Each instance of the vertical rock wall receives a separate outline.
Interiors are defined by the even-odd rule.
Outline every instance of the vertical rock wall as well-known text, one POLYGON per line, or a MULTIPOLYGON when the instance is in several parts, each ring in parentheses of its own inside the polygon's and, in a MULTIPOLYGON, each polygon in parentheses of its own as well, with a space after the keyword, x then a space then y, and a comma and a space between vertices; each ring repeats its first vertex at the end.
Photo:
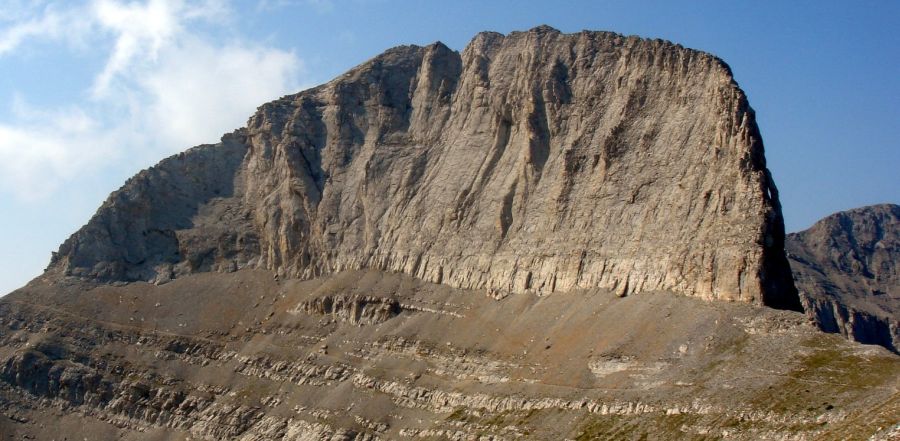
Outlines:
MULTIPOLYGON (((234 175, 240 183, 240 209, 251 224, 252 246, 223 244, 211 259, 267 268, 292 277, 311 277, 349 268, 374 268, 397 271, 456 287, 484 289, 498 296, 521 292, 543 294, 580 288, 607 288, 624 295, 645 290, 668 290, 704 298, 800 308, 783 251, 784 233, 777 192, 765 165, 763 148, 752 110, 725 63, 713 56, 666 42, 602 32, 563 34, 546 26, 511 34, 481 33, 460 54, 439 43, 426 47, 409 46, 392 49, 324 85, 261 106, 241 134, 247 153, 234 175), (253 258, 234 259, 235 250, 255 252, 253 258)), ((72 255, 68 269, 91 267, 72 255)), ((102 253, 92 253, 90 258, 103 261, 102 253)))

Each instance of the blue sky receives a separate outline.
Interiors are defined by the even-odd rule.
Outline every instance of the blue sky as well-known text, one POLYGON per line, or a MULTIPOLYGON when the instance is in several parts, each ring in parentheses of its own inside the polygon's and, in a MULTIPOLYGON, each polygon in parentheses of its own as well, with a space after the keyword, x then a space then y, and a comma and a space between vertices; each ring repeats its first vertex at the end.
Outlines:
POLYGON ((795 231, 834 211, 880 202, 900 203, 900 2, 892 1, 556 1, 460 1, 314 0, 245 2, 172 0, 0 1, 0 292, 7 293, 41 272, 58 244, 88 220, 100 203, 128 177, 168 155, 202 142, 216 142, 221 134, 242 126, 254 109, 263 102, 327 80, 394 45, 440 42, 460 51, 479 30, 506 32, 547 24, 569 33, 588 28, 665 39, 718 55, 729 63, 757 112, 771 170, 779 187, 788 230, 795 231))

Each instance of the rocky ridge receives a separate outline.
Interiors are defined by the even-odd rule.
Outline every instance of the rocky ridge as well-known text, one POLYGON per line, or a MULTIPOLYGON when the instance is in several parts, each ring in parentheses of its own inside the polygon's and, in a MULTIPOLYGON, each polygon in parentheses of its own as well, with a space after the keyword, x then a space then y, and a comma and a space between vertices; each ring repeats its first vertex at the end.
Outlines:
POLYGON ((188 150, 138 175, 110 197, 90 223, 63 244, 51 263, 50 271, 108 281, 165 281, 193 272, 264 268, 286 277, 310 278, 343 270, 367 268, 394 271, 459 288, 483 290, 498 298, 513 293, 545 294, 600 287, 624 294, 662 289, 698 297, 800 309, 783 250, 784 230, 776 189, 765 164, 762 142, 750 106, 725 63, 713 56, 666 42, 602 32, 563 34, 547 26, 510 34, 479 33, 461 54, 442 45, 396 47, 326 84, 262 105, 245 127, 225 137, 219 144, 188 150))
POLYGON ((804 309, 823 331, 840 333, 858 342, 884 346, 897 353, 900 348, 900 246, 900 206, 892 204, 881 204, 836 213, 819 221, 807 230, 788 235, 786 247, 804 309))

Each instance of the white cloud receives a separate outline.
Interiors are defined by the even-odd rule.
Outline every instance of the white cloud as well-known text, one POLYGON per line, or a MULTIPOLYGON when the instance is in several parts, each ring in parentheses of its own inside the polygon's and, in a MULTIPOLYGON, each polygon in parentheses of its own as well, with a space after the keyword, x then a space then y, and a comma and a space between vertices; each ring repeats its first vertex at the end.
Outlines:
POLYGON ((159 51, 190 35, 184 28, 186 24, 197 21, 225 21, 228 17, 228 10, 222 2, 208 1, 194 4, 178 0, 149 0, 145 3, 123 3, 112 0, 95 0, 91 11, 98 24, 103 30, 111 32, 115 35, 115 45, 104 69, 97 78, 94 85, 94 95, 102 96, 107 93, 109 84, 117 75, 128 74, 129 69, 147 68, 158 61, 159 51))
POLYGON ((54 190, 60 181, 75 178, 78 174, 95 170, 96 164, 115 158, 118 154, 114 147, 114 133, 100 131, 97 122, 78 107, 48 110, 32 108, 20 98, 15 98, 13 108, 17 121, 16 125, 0 124, 0 186, 24 199, 40 198, 54 190))
POLYGON ((295 90, 297 73, 301 67, 300 62, 294 54, 275 49, 243 44, 231 44, 221 47, 213 46, 201 40, 188 39, 182 44, 165 50, 157 68, 139 77, 142 89, 151 97, 148 117, 154 127, 164 127, 166 132, 158 134, 170 143, 187 142, 191 145, 209 141, 210 136, 220 135, 225 130, 240 127, 257 106, 290 90, 295 90))
POLYGON ((44 14, 38 17, 22 17, 26 13, 22 11, 15 16, 20 17, 18 20, 14 20, 14 24, 0 31, 0 56, 15 50, 23 41, 31 38, 42 37, 58 38, 65 27, 61 26, 63 19, 59 13, 52 9, 48 8, 44 14))
POLYGON ((151 63, 157 60, 158 51, 171 40, 180 29, 177 4, 172 2, 152 0, 145 4, 134 3, 124 4, 109 0, 99 0, 94 4, 93 13, 99 25, 105 30, 113 32, 116 36, 114 48, 102 72, 97 76, 94 86, 95 96, 103 96, 108 93, 109 84, 117 75, 122 74, 140 57, 144 63, 151 63))
POLYGON ((24 20, 46 6, 46 1, 34 0, 4 0, 2 9, 0 7, 0 22, 14 22, 24 20))
POLYGON ((0 8, 0 57, 12 53, 25 43, 34 40, 53 40, 63 42, 67 47, 87 48, 86 39, 90 38, 96 31, 96 24, 87 4, 67 3, 58 4, 31 0, 33 1, 13 1, 0 8))
POLYGON ((35 39, 55 40, 69 48, 74 41, 92 41, 91 46, 108 51, 104 67, 94 77, 91 84, 81 85, 88 99, 53 109, 35 108, 19 97, 11 103, 13 117, 8 121, 0 121, 0 191, 25 199, 41 198, 78 176, 108 167, 143 166, 166 155, 200 143, 215 142, 221 134, 241 126, 257 106, 266 101, 296 90, 302 67, 301 60, 292 52, 235 39, 222 42, 203 33, 202 29, 229 30, 231 15, 228 5, 220 1, 152 0, 137 2, 95 0, 90 3, 61 8, 51 4, 18 15, 5 30, 0 30, 0 62, 35 39))

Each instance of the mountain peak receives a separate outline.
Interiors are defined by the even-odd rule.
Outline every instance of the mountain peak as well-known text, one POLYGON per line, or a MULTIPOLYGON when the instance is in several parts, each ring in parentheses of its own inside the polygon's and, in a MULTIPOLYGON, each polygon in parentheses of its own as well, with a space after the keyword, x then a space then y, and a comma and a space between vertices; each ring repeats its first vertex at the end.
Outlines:
POLYGON ((583 288, 613 289, 621 295, 663 289, 700 297, 799 308, 781 246, 784 234, 776 191, 766 168, 759 134, 744 95, 709 56, 671 44, 606 33, 563 34, 545 25, 523 34, 478 34, 462 56, 443 45, 395 47, 326 85, 265 106, 249 120, 245 141, 219 147, 229 166, 207 159, 167 161, 138 179, 59 250, 66 273, 105 280, 165 280, 194 272, 248 267, 269 269, 290 277, 307 278, 349 268, 387 269, 462 288, 482 289, 500 296, 527 292, 545 294, 583 288), (173 179, 179 187, 177 206, 194 207, 178 215, 166 211, 173 179), (222 210, 237 216, 228 222, 205 220, 202 214, 222 210), (554 36, 536 46, 522 35, 554 36))
POLYGON ((560 34, 561 32, 557 29, 545 24, 540 25, 528 30, 529 33, 540 34, 560 34))

